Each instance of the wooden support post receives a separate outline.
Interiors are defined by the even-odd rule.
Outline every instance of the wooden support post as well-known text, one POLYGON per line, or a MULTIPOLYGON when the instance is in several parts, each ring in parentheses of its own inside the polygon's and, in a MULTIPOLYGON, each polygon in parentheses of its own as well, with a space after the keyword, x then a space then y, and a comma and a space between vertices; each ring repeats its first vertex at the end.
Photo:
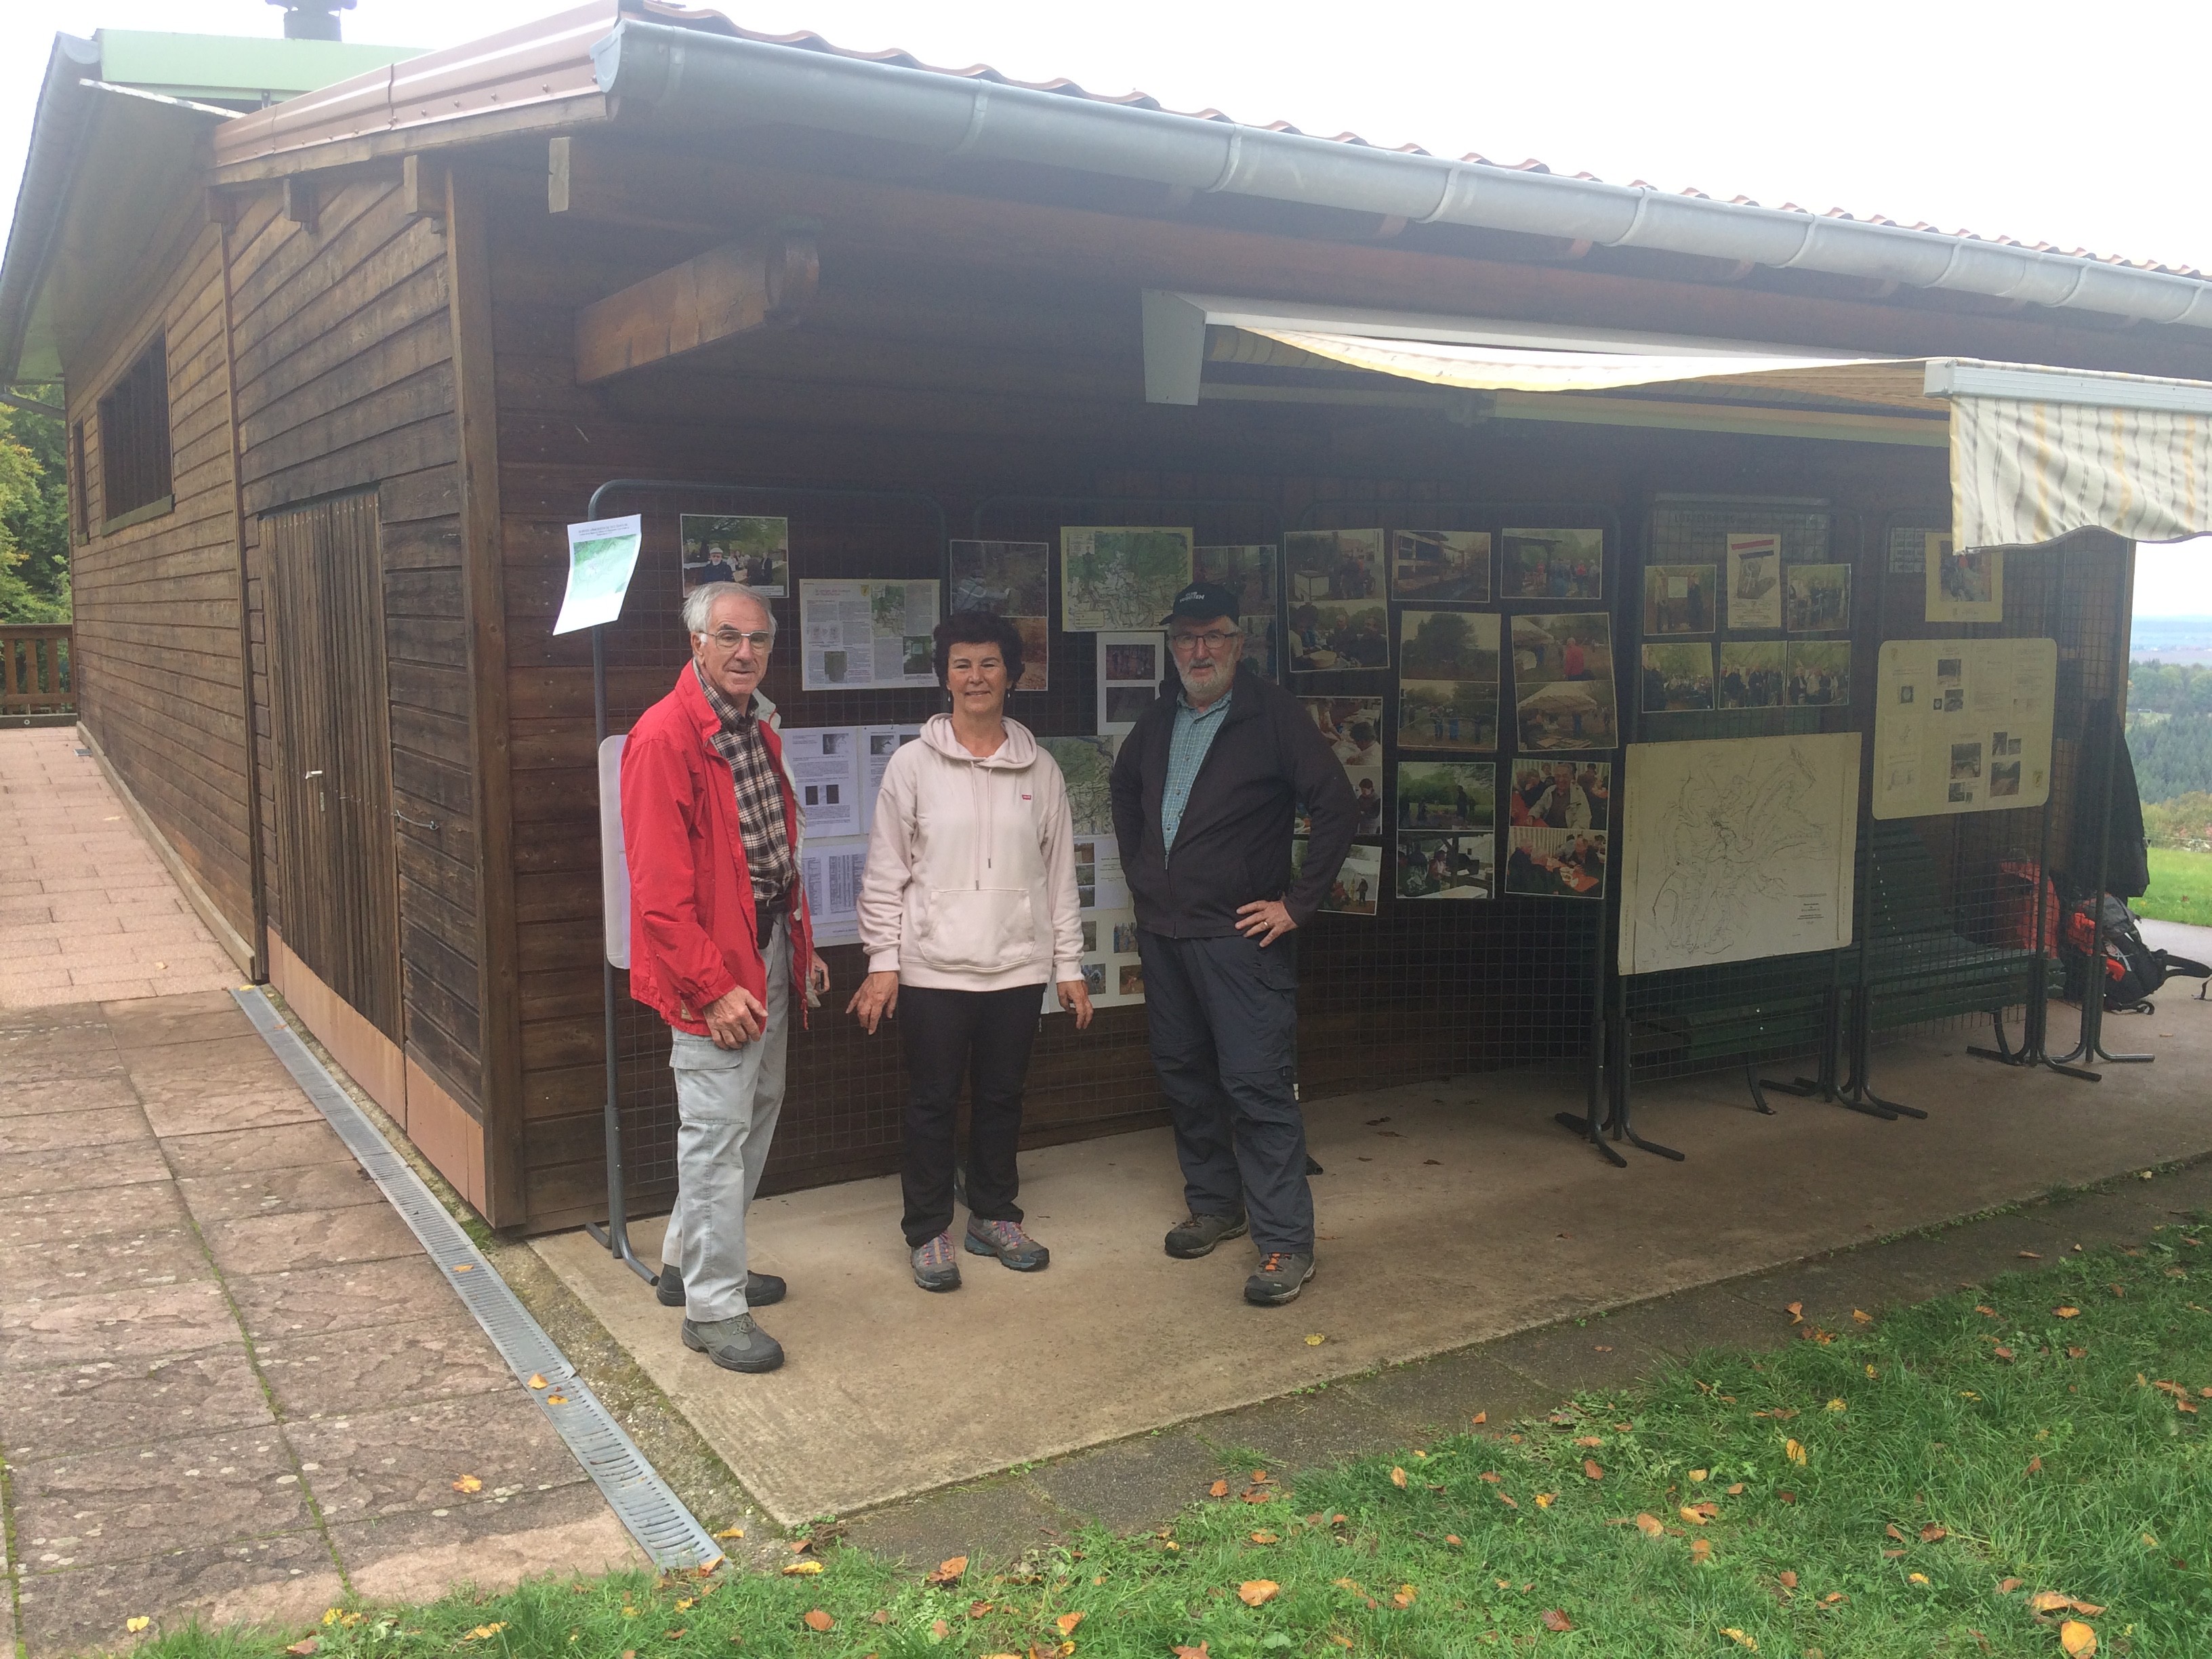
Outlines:
POLYGON ((299 225, 311 235, 316 232, 319 206, 316 182, 304 174, 286 177, 283 186, 284 218, 299 225))
POLYGON ((429 220, 434 228, 442 233, 446 226, 446 187, 445 167, 434 160, 428 160, 419 154, 409 153, 402 160, 402 184, 403 206, 410 217, 429 220))
POLYGON ((790 228, 722 245, 580 309, 576 322, 577 381, 586 386, 754 330, 795 325, 816 293, 819 258, 811 228, 790 228))

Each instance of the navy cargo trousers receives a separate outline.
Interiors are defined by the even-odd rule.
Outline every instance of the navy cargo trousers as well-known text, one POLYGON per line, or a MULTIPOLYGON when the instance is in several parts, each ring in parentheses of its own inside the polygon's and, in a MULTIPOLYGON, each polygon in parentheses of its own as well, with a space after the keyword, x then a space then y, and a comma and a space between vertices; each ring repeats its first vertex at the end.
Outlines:
POLYGON ((1169 1105, 1190 1211, 1194 1214, 1249 1214, 1252 1237, 1261 1250, 1312 1254, 1316 1232, 1304 1124, 1295 1091, 1297 963, 1294 939, 1280 939, 1264 950, 1249 938, 1175 939, 1139 929, 1151 1054, 1169 1105))

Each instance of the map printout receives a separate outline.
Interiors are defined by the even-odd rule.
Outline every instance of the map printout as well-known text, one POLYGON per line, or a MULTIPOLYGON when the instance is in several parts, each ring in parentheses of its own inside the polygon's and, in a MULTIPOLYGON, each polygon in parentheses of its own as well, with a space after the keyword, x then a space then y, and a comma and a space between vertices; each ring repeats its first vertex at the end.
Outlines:
POLYGON ((1625 849, 1619 969, 1631 975, 1843 947, 1852 939, 1854 866, 1861 739, 1855 732, 1630 745, 1626 751, 1625 849))

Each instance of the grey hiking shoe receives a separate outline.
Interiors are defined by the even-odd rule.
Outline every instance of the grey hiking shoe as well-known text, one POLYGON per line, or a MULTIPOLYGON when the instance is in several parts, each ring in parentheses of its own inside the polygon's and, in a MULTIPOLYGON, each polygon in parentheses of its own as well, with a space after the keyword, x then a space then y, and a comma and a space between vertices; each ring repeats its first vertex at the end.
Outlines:
POLYGON ((949 1291, 958 1289, 961 1282, 960 1271, 949 1233, 941 1233, 920 1246, 912 1248, 910 1255, 915 1279, 918 1286, 929 1291, 949 1291))
POLYGON ((1282 1305, 1296 1299, 1304 1285, 1316 1273, 1314 1256, 1307 1253, 1269 1252, 1264 1256, 1257 1270, 1247 1279, 1244 1293, 1247 1302, 1261 1306, 1282 1305))
MULTIPOLYGON (((784 1299, 787 1287, 785 1280, 777 1275, 748 1273, 744 1296, 750 1308, 772 1305, 784 1299)), ((679 1269, 672 1263, 664 1264, 654 1281, 655 1295, 661 1306, 673 1308, 685 1306, 685 1291, 679 1269)))
POLYGON ((1219 1215, 1194 1212, 1166 1233, 1165 1253, 1178 1259, 1195 1259, 1209 1254, 1221 1241, 1243 1236, 1248 1231, 1249 1222, 1245 1214, 1219 1215))
POLYGON ((760 1328, 749 1313, 720 1321, 696 1323, 686 1318, 682 1326, 682 1340, 688 1349, 706 1353, 717 1366, 738 1372, 758 1373, 771 1371, 781 1366, 785 1358, 781 1344, 760 1328))
POLYGON ((985 1219, 970 1215, 963 1243, 967 1252, 981 1255, 995 1255, 1006 1267, 1020 1273, 1041 1271, 1049 1264, 1049 1251, 1045 1246, 1027 1236, 1018 1222, 1000 1219, 985 1219))

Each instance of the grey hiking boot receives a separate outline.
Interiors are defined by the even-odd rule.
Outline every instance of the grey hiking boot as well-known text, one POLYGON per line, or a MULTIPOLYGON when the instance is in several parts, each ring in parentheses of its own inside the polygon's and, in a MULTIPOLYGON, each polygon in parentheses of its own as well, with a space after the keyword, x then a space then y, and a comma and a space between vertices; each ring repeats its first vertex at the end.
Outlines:
POLYGON ((748 1312, 724 1320, 699 1323, 686 1319, 682 1325, 682 1340, 688 1349, 706 1353, 717 1366, 736 1371, 755 1374, 771 1371, 782 1365, 785 1353, 779 1342, 763 1332, 748 1312))
POLYGON ((911 1250, 910 1255, 915 1279, 918 1286, 929 1291, 950 1291, 960 1288, 961 1274, 949 1233, 941 1233, 911 1250))
POLYGON ((1018 1272, 1033 1272, 1043 1270, 1050 1261, 1048 1248, 1027 1236, 1018 1222, 1000 1219, 985 1219, 970 1215, 964 1239, 964 1248, 971 1254, 996 1256, 1006 1267, 1018 1272))
MULTIPOLYGON (((772 1305, 784 1299, 787 1287, 785 1280, 777 1275, 748 1273, 745 1287, 745 1298, 750 1308, 772 1305)), ((680 1272, 673 1263, 665 1263, 653 1282, 657 1301, 664 1307, 678 1308, 685 1306, 685 1291, 680 1272)))
POLYGON ((1221 1241, 1243 1236, 1249 1229, 1245 1214, 1219 1215, 1194 1212, 1166 1233, 1165 1253, 1178 1259, 1195 1259, 1209 1254, 1221 1241))
POLYGON ((1309 1253, 1271 1252, 1265 1255, 1257 1270, 1247 1279, 1244 1293, 1247 1302, 1261 1306, 1282 1305, 1296 1299, 1304 1285, 1316 1273, 1314 1257, 1309 1253))

